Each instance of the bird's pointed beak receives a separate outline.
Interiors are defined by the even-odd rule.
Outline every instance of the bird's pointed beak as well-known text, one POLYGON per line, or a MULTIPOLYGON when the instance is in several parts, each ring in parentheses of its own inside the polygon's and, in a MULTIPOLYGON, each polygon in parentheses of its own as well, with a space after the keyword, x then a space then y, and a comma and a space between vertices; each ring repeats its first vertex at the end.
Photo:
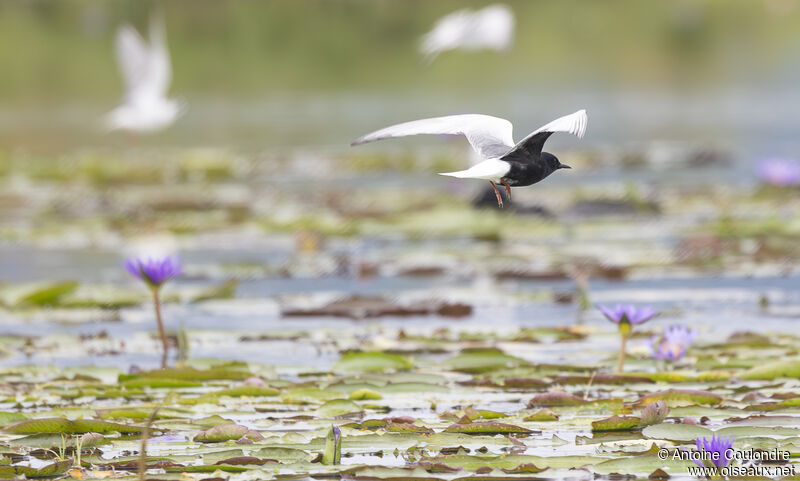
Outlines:
POLYGON ((564 164, 560 164, 559 167, 559 169, 570 169, 572 168, 568 165, 564 164))

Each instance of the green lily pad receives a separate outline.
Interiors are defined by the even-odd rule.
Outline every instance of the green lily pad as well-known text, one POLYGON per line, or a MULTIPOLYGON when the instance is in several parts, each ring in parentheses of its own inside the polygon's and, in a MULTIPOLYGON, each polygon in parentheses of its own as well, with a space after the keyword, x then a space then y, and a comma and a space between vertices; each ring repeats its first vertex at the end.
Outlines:
POLYGON ((20 413, 12 412, 0 412, 0 427, 2 427, 28 419, 26 416, 20 413))
POLYGON ((273 388, 261 386, 251 386, 245 385, 232 388, 219 390, 204 394, 201 397, 205 399, 217 399, 223 397, 232 397, 236 398, 247 397, 269 397, 276 396, 281 392, 278 390, 273 388))
POLYGON ((324 418, 328 418, 342 416, 362 412, 362 409, 358 405, 351 401, 346 399, 336 399, 334 400, 328 401, 321 405, 316 411, 317 415, 324 418))
POLYGON ((716 405, 722 403, 722 397, 709 391, 682 389, 668 389, 644 396, 639 400, 639 404, 646 405, 661 400, 665 401, 669 406, 678 405, 694 404, 711 405, 716 405))
POLYGON ((123 382, 135 379, 147 378, 150 379, 167 379, 187 381, 233 380, 243 380, 253 375, 249 371, 232 369, 215 368, 209 369, 178 368, 163 369, 150 371, 146 371, 134 374, 119 374, 119 382, 123 382))
POLYGON ((487 372, 503 368, 508 368, 528 365, 527 361, 504 353, 497 349, 478 349, 476 350, 466 350, 448 359, 443 362, 443 367, 450 370, 469 373, 476 373, 487 372))
POLYGON ((554 391, 535 395, 527 404, 529 408, 534 407, 563 406, 579 406, 587 403, 584 399, 569 393, 561 391, 554 391))
POLYGON ((26 466, 16 465, 12 466, 6 465, 0 465, 0 476, 8 478, 23 476, 30 478, 45 477, 54 477, 62 474, 72 467, 74 461, 70 458, 37 468, 26 466))
POLYGON ((653 439, 663 439, 673 441, 682 441, 680 442, 693 441, 699 437, 708 437, 712 435, 712 431, 704 427, 686 424, 669 424, 663 423, 645 427, 641 432, 645 437, 653 439))
POLYGON ((559 416, 551 410, 546 408, 543 408, 534 413, 527 416, 522 420, 529 422, 557 421, 559 420, 559 416))
POLYGON ((220 425, 212 427, 198 434, 194 438, 195 442, 213 443, 237 440, 248 434, 249 430, 247 427, 234 424, 229 424, 225 425, 220 425))
POLYGON ((771 380, 781 378, 800 378, 800 361, 781 361, 766 363, 766 364, 754 367, 740 374, 740 378, 747 380, 771 380))
POLYGON ((104 434, 116 432, 127 434, 137 434, 143 432, 141 427, 120 424, 97 420, 69 420, 62 418, 39 418, 19 422, 5 427, 3 431, 8 433, 21 434, 57 433, 66 434, 82 434, 92 432, 104 434))
POLYGON ((621 416, 615 415, 607 418, 591 422, 593 432, 616 431, 629 431, 638 427, 640 423, 640 418, 632 416, 621 416))
POLYGON ((367 352, 353 352, 344 354, 341 359, 334 364, 333 369, 337 371, 376 372, 397 371, 410 369, 415 365, 410 360, 402 356, 375 351, 367 352))
POLYGON ((0 298, 3 304, 10 307, 45 306, 58 304, 59 299, 78 288, 79 283, 75 281, 66 281, 64 282, 48 282, 6 287, 0 291, 0 298))
POLYGON ((362 388, 351 392, 348 399, 355 400, 378 400, 382 399, 382 395, 374 390, 366 388, 362 388))
POLYGON ((515 425, 496 422, 472 422, 462 424, 456 423, 446 428, 444 432, 470 434, 529 434, 533 432, 529 429, 515 425))

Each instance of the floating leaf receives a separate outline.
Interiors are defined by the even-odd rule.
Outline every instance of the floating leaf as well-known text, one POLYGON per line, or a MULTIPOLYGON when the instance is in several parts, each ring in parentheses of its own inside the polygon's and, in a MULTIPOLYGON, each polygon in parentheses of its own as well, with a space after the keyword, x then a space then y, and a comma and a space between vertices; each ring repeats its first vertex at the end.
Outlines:
POLYGON ((329 418, 364 412, 358 405, 351 401, 346 399, 338 399, 334 400, 328 401, 315 410, 317 415, 324 418, 329 418))
POLYGON ((150 371, 146 371, 134 374, 119 374, 119 381, 122 382, 134 379, 148 378, 167 379, 189 381, 231 380, 243 380, 253 375, 249 371, 241 370, 216 368, 212 369, 176 368, 163 369, 150 371))
POLYGON ((362 388, 351 392, 348 399, 355 400, 378 400, 382 399, 382 395, 376 391, 366 388, 362 388))
POLYGON ((281 392, 276 389, 268 387, 243 385, 232 388, 213 391, 202 395, 201 398, 206 399, 217 399, 223 397, 232 397, 236 398, 247 397, 269 397, 276 396, 281 392))
POLYGON ((194 442, 200 442, 211 443, 237 440, 248 433, 249 429, 244 426, 233 424, 215 426, 198 434, 194 438, 194 442))
POLYGON ((722 401, 722 397, 712 392, 699 390, 679 389, 668 389, 651 394, 643 397, 639 400, 639 404, 649 404, 661 400, 665 401, 669 405, 677 405, 691 403, 710 405, 720 404, 722 401))
POLYGON ((527 463, 525 464, 521 464, 515 468, 507 469, 501 468, 501 470, 507 474, 534 474, 539 473, 546 470, 548 468, 540 468, 532 463, 527 463))
POLYGON ((49 282, 7 287, 0 291, 0 297, 6 306, 18 307, 35 306, 39 307, 57 304, 60 298, 70 293, 79 287, 79 283, 75 281, 66 281, 64 282, 49 282))
POLYGON ((93 432, 105 434, 110 433, 117 432, 125 434, 140 433, 143 429, 140 427, 120 424, 97 420, 69 420, 62 418, 39 418, 19 422, 5 427, 3 431, 15 434, 31 434, 50 433, 73 434, 81 434, 93 432))
POLYGON ((0 465, 0 476, 8 478, 23 476, 31 478, 42 477, 54 477, 65 473, 73 464, 73 460, 70 458, 37 468, 19 465, 0 465))
POLYGON ((559 419, 558 415, 551 410, 546 408, 543 408, 536 412, 525 417, 523 420, 527 422, 557 421, 559 419))
POLYGON ((413 365, 411 361, 402 356, 375 351, 368 352, 353 352, 344 354, 341 359, 334 364, 333 369, 337 371, 376 372, 382 372, 412 369, 413 365))
POLYGON ((0 412, 0 427, 2 427, 21 421, 28 419, 26 416, 20 413, 12 412, 0 412))
POLYGON ((515 425, 496 422, 473 422, 464 424, 456 423, 446 428, 445 432, 469 434, 528 434, 534 432, 529 429, 515 425))
POLYGON ((638 427, 640 423, 640 418, 632 416, 621 416, 615 415, 608 418, 592 422, 592 432, 615 431, 629 431, 638 427))
POLYGON ((662 439, 674 441, 693 441, 697 438, 711 436, 712 431, 706 428, 698 426, 686 424, 655 424, 657 425, 648 426, 643 429, 642 433, 645 437, 655 439, 662 439))
POLYGON ((583 398, 561 391, 554 391, 535 395, 528 403, 527 407, 564 406, 576 406, 586 404, 586 402, 583 398))
POLYGON ((475 350, 466 350, 444 361, 443 366, 447 369, 455 371, 470 373, 476 373, 487 372, 503 368, 508 368, 528 365, 527 361, 513 356, 508 355, 497 349, 479 349, 475 350))
POLYGON ((771 380, 781 378, 800 378, 800 361, 795 360, 793 361, 779 361, 767 363, 763 365, 754 367, 740 374, 740 378, 747 380, 771 380))

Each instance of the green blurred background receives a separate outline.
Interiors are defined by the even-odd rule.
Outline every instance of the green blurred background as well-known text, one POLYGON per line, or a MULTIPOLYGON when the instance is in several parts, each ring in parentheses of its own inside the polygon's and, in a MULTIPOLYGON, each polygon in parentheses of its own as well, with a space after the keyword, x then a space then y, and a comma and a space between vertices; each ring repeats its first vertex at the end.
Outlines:
POLYGON ((141 1, 0 1, 0 137, 5 147, 54 148, 116 141, 98 133, 98 118, 115 106, 123 92, 112 45, 117 28, 128 21, 145 32, 149 14, 160 11, 165 16, 174 71, 172 94, 189 102, 189 113, 171 131, 152 137, 145 142, 252 146, 344 145, 354 136, 392 122, 431 115, 472 111, 515 117, 526 132, 552 117, 583 107, 590 109, 590 131, 611 140, 629 138, 628 125, 641 129, 636 136, 684 139, 712 117, 727 117, 733 132, 720 136, 718 129, 703 133, 703 138, 733 140, 743 131, 776 132, 798 117, 788 110, 800 78, 800 2, 793 0, 684 0, 664 2, 617 0, 506 1, 516 15, 515 43, 510 52, 447 52, 428 66, 418 53, 419 39, 442 16, 461 7, 483 7, 491 2, 436 0, 307 0, 231 1, 203 0, 141 1))

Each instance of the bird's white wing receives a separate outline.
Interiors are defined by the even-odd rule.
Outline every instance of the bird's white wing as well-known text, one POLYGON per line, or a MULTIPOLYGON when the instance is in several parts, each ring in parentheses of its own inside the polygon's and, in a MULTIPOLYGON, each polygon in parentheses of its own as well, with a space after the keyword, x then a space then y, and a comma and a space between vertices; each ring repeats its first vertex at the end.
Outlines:
POLYGON ((473 22, 473 12, 469 9, 463 9, 451 13, 441 18, 428 33, 421 38, 420 51, 427 58, 428 62, 432 62, 435 57, 441 52, 457 48, 469 34, 470 27, 473 22))
POLYGON ((122 74, 127 98, 132 96, 134 92, 138 90, 146 73, 149 55, 149 50, 143 39, 134 28, 129 25, 124 25, 118 31, 116 41, 116 52, 118 64, 122 74))
POLYGON ((171 67, 169 54, 166 43, 166 29, 162 19, 156 16, 151 19, 150 28, 150 47, 148 59, 146 78, 142 88, 150 94, 159 97, 166 97, 171 80, 171 67))
POLYGON ((402 123, 379 130, 356 139, 351 145, 357 145, 383 139, 423 134, 435 134, 464 135, 478 154, 484 159, 495 158, 503 155, 513 148, 514 144, 512 135, 513 125, 507 120, 486 115, 472 114, 465 114, 425 119, 402 123))
POLYGON ((586 111, 582 109, 576 112, 559 118, 541 127, 530 134, 526 138, 531 137, 537 134, 544 132, 554 133, 559 132, 569 133, 581 138, 585 135, 588 119, 586 111))
POLYGON ((553 133, 562 132, 576 135, 579 139, 584 136, 588 122, 588 118, 585 110, 581 110, 572 114, 561 117, 539 128, 527 136, 516 145, 504 158, 507 159, 519 156, 524 158, 528 158, 533 155, 537 155, 541 153, 545 142, 553 133))

